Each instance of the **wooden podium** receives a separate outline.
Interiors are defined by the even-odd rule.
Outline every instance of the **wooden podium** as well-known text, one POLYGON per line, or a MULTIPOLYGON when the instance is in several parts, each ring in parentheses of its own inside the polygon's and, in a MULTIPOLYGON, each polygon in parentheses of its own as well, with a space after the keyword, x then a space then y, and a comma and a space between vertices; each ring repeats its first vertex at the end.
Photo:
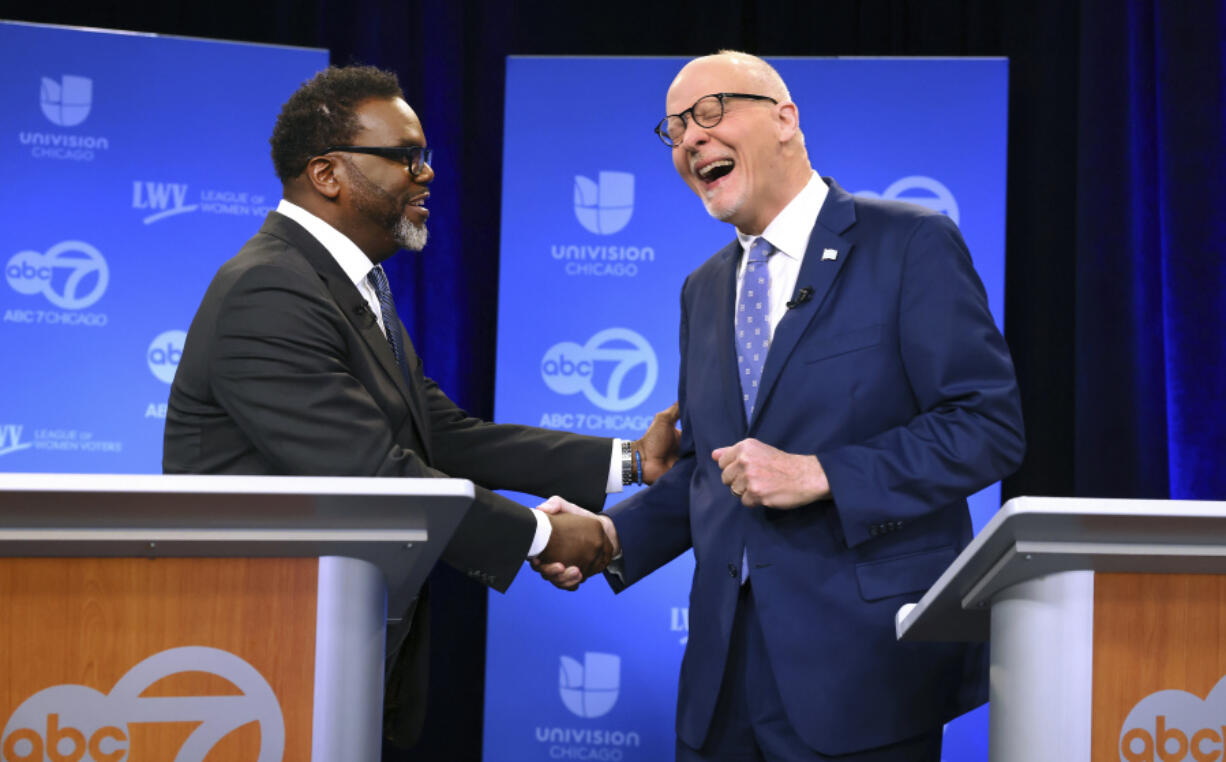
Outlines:
POLYGON ((896 620, 899 639, 911 641, 990 641, 990 759, 994 762, 1222 762, 1226 756, 1226 517, 1226 502, 1120 500, 1022 497, 1008 502, 916 605, 904 606, 896 620))
POLYGON ((347 760, 376 762, 380 756, 385 643, 402 638, 418 590, 472 501, 474 487, 465 480, 423 479, 0 474, 0 745, 0 758, 9 762, 51 759, 104 762, 157 762, 347 760))

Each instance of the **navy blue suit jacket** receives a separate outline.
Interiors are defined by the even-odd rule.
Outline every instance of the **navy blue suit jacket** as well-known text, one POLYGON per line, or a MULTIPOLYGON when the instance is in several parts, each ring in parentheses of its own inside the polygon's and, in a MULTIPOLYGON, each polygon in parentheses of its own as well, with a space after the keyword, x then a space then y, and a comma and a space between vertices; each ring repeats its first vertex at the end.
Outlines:
POLYGON ((1009 352, 990 315, 986 296, 959 231, 949 218, 913 205, 852 197, 828 179, 830 190, 813 229, 796 286, 813 288, 812 299, 786 312, 773 335, 752 420, 745 421, 731 333, 740 247, 734 240, 687 277, 682 293, 679 396, 683 429, 681 461, 654 485, 608 510, 622 542, 624 582, 630 584, 692 547, 696 563, 690 599, 690 633, 681 673, 677 728, 680 739, 699 748, 707 733, 722 676, 739 588, 742 550, 748 548, 754 594, 775 678, 792 724, 802 738, 819 752, 838 754, 879 746, 929 731, 986 700, 986 651, 977 645, 897 643, 893 615, 903 603, 917 600, 972 537, 966 496, 1016 470, 1025 449, 1019 396, 1009 352), (827 474, 834 497, 792 510, 745 508, 724 484, 711 451, 750 436, 790 453, 816 454, 827 474))

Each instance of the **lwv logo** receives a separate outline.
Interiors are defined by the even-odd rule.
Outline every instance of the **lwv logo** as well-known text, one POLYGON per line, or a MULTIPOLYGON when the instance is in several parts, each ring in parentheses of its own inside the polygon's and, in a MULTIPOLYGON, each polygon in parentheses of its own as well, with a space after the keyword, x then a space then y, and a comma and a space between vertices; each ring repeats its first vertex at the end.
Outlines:
POLYGON ((69 127, 82 123, 90 113, 92 101, 92 78, 64 74, 59 82, 47 77, 41 77, 40 104, 43 112, 47 119, 58 126, 69 127))
POLYGON ((148 225, 160 220, 177 214, 193 212, 199 208, 197 204, 185 205, 188 188, 187 184, 133 181, 132 208, 140 210, 151 210, 155 212, 143 218, 143 223, 148 225))
POLYGON ((576 217, 583 227, 593 234, 606 235, 616 233, 626 226, 633 214, 634 196, 634 175, 630 173, 609 171, 600 171, 597 183, 584 176, 574 176, 574 208, 576 217))
POLYGON ((559 689, 561 698, 567 709, 577 716, 590 719, 605 715, 612 709, 618 699, 620 679, 620 657, 614 654, 585 652, 583 664, 568 656, 560 656, 559 689))
POLYGON ((30 442, 23 443, 20 441, 23 428, 21 425, 9 424, 0 425, 0 456, 6 455, 14 452, 30 448, 32 446, 30 442))

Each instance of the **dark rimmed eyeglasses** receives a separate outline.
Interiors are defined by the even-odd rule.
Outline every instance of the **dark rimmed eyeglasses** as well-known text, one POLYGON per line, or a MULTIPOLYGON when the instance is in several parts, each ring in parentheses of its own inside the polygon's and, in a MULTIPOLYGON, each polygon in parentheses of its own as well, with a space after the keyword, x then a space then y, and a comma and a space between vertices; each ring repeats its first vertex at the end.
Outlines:
POLYGON ((777 99, 767 96, 752 94, 723 92, 707 95, 700 98, 689 108, 679 113, 664 117, 656 126, 654 131, 665 144, 671 148, 679 146, 683 140, 687 124, 687 113, 691 116, 696 124, 705 128, 713 128, 719 124, 725 114, 725 100, 730 98, 763 101, 768 101, 774 104, 778 103, 777 99))
POLYGON ((364 153, 377 156, 398 162, 406 166, 414 177, 418 176, 428 167, 432 165, 433 149, 422 146, 398 146, 388 147, 366 146, 330 146, 314 156, 321 156, 328 153, 335 152, 364 153))

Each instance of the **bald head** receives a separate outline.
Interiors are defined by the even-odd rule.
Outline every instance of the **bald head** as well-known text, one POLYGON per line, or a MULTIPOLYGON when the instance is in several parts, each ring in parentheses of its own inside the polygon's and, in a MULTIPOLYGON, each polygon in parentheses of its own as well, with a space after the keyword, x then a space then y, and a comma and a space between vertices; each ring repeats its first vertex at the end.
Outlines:
POLYGON ((688 68, 712 65, 724 68, 730 77, 752 86, 753 89, 744 91, 773 97, 780 102, 791 102, 791 97, 785 82, 774 67, 763 59, 750 54, 731 50, 722 50, 713 55, 700 57, 692 60, 682 69, 674 80, 674 84, 685 75, 688 68))
POLYGON ((666 96, 666 114, 681 116, 669 136, 674 141, 673 162, 680 176, 700 196, 708 212, 718 219, 732 223, 743 232, 758 235, 807 182, 812 174, 799 125, 798 111, 782 78, 770 64, 758 57, 734 51, 723 51, 688 62, 673 79, 666 96))

